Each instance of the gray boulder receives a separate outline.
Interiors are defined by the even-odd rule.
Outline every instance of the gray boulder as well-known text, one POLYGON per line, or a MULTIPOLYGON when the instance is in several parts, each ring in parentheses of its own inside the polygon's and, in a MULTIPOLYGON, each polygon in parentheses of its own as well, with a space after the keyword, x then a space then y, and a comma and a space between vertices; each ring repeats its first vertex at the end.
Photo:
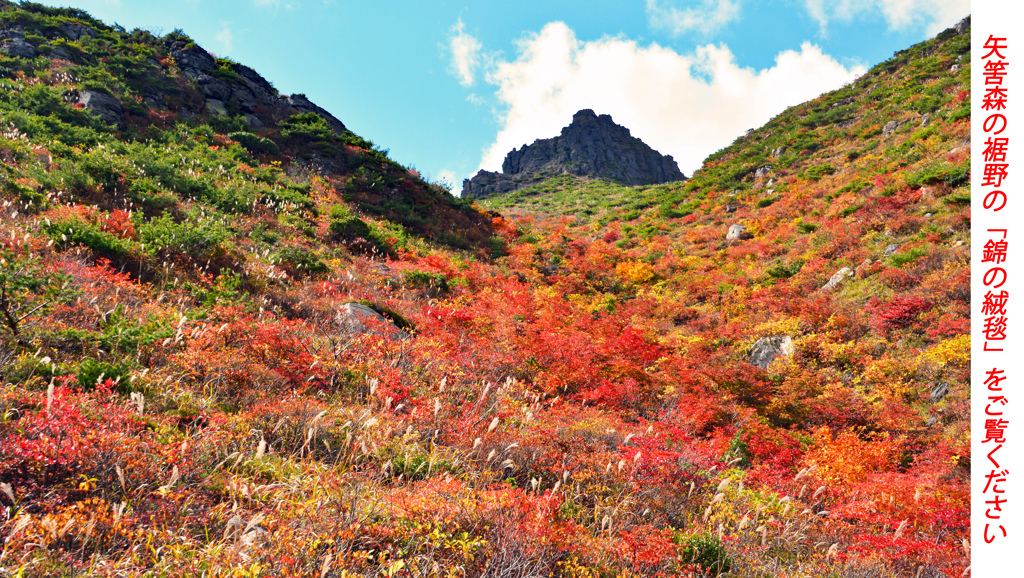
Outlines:
POLYGON ((0 46, 0 50, 2 50, 12 57, 27 58, 33 58, 37 55, 35 47, 20 37, 15 37, 4 41, 0 46))
POLYGON ((825 285, 821 287, 821 291, 831 291, 842 283, 846 278, 854 275, 854 271, 848 267, 844 267, 834 274, 825 285))
POLYGON ((772 166, 766 165, 767 166, 762 166, 756 169, 754 177, 758 179, 763 178, 768 176, 772 169, 772 166))
POLYGON ((883 254, 883 257, 887 257, 892 255, 899 249, 900 245, 896 243, 893 243, 888 245, 883 254))
POLYGON ((51 49, 48 53, 45 54, 45 57, 51 60, 62 60, 70 62, 74 62, 75 60, 72 54, 63 46, 57 45, 51 49))
POLYGON ((353 338, 365 335, 373 335, 382 337, 390 341, 399 341, 408 339, 412 337, 380 314, 369 307, 358 303, 347 303, 340 308, 335 318, 344 333, 353 338))
POLYGON ((726 236, 726 240, 738 240, 749 239, 754 236, 745 230, 747 229, 741 224, 734 224, 730 226, 726 236))
POLYGON ((65 21, 60 26, 63 36, 72 41, 78 41, 84 37, 93 38, 96 36, 96 31, 92 28, 86 25, 77 22, 65 21))
POLYGON ((216 99, 210 99, 206 101, 206 109, 211 115, 220 116, 226 116, 228 112, 225 105, 223 101, 216 99))
POLYGON ((251 128, 256 129, 264 128, 264 124, 255 116, 251 114, 245 114, 244 118, 251 128))
POLYGON ((763 369, 767 368, 778 356, 789 356, 793 354, 794 348, 791 336, 779 336, 765 337, 757 340, 748 352, 748 355, 750 363, 763 369))
POLYGON ((949 392, 949 385, 943 382, 939 382, 932 387, 929 393, 931 403, 939 403, 949 392))
POLYGON ((110 95, 100 92, 88 90, 84 90, 79 93, 78 102, 83 105, 85 109, 105 122, 120 127, 124 126, 123 110, 118 100, 110 95))

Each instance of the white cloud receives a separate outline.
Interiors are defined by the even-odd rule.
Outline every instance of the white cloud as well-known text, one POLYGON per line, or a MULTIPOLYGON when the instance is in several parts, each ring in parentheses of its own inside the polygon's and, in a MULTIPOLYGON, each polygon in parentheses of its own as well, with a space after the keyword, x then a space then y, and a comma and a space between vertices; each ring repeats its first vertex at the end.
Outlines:
POLYGON ((216 34, 216 38, 220 43, 223 49, 224 54, 230 53, 232 49, 234 37, 229 22, 223 20, 221 30, 216 34))
POLYGON ((456 196, 461 196, 462 180, 458 178, 458 177, 454 171, 446 169, 443 169, 438 172, 436 183, 443 184, 450 187, 452 194, 456 196))
POLYGON ((485 151, 479 168, 498 171, 507 152, 538 139, 556 136, 578 110, 589 107, 599 114, 610 114, 615 122, 630 129, 634 135, 663 154, 672 154, 685 174, 690 175, 709 154, 725 146, 748 129, 760 126, 784 110, 844 84, 865 71, 861 66, 846 68, 808 42, 797 51, 786 51, 777 55, 774 67, 758 71, 738 66, 727 46, 705 45, 687 56, 655 44, 645 47, 619 37, 581 43, 567 24, 556 22, 547 24, 540 33, 520 40, 515 61, 496 61, 486 80, 496 86, 495 95, 505 111, 499 120, 501 128, 493 144, 485 151))
POLYGON ((450 29, 447 50, 450 54, 449 71, 453 73, 463 86, 471 86, 475 79, 475 74, 484 59, 481 52, 482 45, 475 37, 465 32, 465 27, 461 18, 450 29))
POLYGON ((955 24, 971 12, 971 0, 803 0, 810 16, 816 20, 824 31, 831 20, 848 22, 862 13, 877 11, 881 13, 891 29, 898 30, 919 25, 925 26, 927 33, 933 35, 955 24))
POLYGON ((668 29, 672 34, 679 35, 693 31, 709 34, 719 29, 730 22, 737 19, 739 14, 739 4, 731 0, 702 0, 697 6, 681 8, 665 5, 665 0, 647 0, 646 7, 650 23, 653 28, 661 28, 668 29))

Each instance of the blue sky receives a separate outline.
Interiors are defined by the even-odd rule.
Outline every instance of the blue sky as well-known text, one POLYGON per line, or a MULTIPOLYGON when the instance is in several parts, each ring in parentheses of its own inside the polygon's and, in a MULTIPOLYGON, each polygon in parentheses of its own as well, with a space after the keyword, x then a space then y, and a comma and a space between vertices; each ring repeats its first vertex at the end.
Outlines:
POLYGON ((970 12, 970 0, 592 0, 585 2, 520 0, 516 2, 287 0, 64 0, 44 4, 78 7, 107 22, 164 33, 179 27, 209 51, 253 67, 284 93, 303 93, 343 121, 354 132, 391 151, 389 156, 435 180, 445 179, 456 187, 482 167, 497 171, 509 149, 557 134, 577 109, 588 108, 610 115, 660 152, 673 155, 688 176, 706 156, 785 109, 849 82, 873 65, 951 25, 970 12))

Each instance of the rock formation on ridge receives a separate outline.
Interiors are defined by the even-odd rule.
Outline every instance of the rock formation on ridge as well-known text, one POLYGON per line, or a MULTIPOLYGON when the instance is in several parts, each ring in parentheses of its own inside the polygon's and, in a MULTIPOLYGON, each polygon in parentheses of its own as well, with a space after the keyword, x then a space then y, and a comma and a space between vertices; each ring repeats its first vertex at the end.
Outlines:
POLYGON ((628 185, 643 185, 685 180, 684 176, 671 156, 661 154, 630 134, 629 129, 616 124, 608 114, 598 115, 592 110, 584 109, 575 114, 570 125, 562 129, 560 136, 537 140, 531 145, 525 145, 520 149, 513 149, 505 158, 501 173, 481 170, 474 178, 463 181, 463 197, 480 198, 512 191, 561 173, 602 178, 628 185))

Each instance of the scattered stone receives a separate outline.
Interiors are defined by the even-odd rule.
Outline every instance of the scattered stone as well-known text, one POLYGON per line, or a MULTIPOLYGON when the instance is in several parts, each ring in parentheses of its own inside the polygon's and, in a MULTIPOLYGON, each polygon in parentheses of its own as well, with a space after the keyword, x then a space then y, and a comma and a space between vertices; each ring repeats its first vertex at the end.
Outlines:
POLYGON ((779 355, 788 356, 794 354, 794 348, 791 335, 781 336, 765 337, 757 340, 748 352, 750 363, 765 370, 779 355))
POLYGON ((113 124, 123 128, 124 124, 123 110, 118 100, 110 95, 101 92, 89 90, 84 90, 79 93, 78 101, 83 107, 108 124, 113 124))
POLYGON ((783 146, 782 146, 775 149, 771 152, 771 158, 777 158, 781 156, 787 149, 787 147, 783 146))
POLYGON ((754 236, 745 230, 747 229, 741 224, 734 224, 729 227, 726 237, 726 240, 738 240, 749 239, 754 236))
POLYGON ((767 165, 757 168, 755 172, 755 178, 762 178, 767 177, 771 170, 773 166, 767 165))
POLYGON ((950 73, 955 73, 959 71, 961 67, 960 64, 953 64, 950 69, 950 73))
POLYGON ((737 210, 737 206, 733 204, 726 204, 724 209, 726 213, 732 213, 736 211, 737 210))
POLYGON ((870 259, 865 259, 861 264, 857 266, 854 272, 858 278, 862 278, 867 275, 870 267, 874 262, 870 259))
POLYGON ((929 212, 927 213, 925 213, 924 216, 926 219, 930 219, 933 217, 933 213, 929 212))
POLYGON ((929 123, 931 118, 931 114, 929 113, 925 113, 927 114, 922 115, 921 128, 927 127, 929 123))
POLYGON ((892 255, 899 249, 900 245, 896 243, 893 243, 888 245, 883 254, 883 257, 887 257, 892 255))
POLYGON ((854 275, 854 271, 848 267, 844 267, 834 274, 825 285, 821 287, 821 291, 830 291, 842 283, 846 278, 854 275))
POLYGON ((357 303, 347 303, 340 308, 336 316, 336 321, 347 335, 351 337, 356 337, 367 334, 379 336, 392 341, 408 340, 411 336, 382 315, 367 306, 357 303))
POLYGON ((930 399, 933 404, 938 402, 948 395, 949 391, 949 385, 943 382, 939 382, 931 388, 930 393, 930 399))

